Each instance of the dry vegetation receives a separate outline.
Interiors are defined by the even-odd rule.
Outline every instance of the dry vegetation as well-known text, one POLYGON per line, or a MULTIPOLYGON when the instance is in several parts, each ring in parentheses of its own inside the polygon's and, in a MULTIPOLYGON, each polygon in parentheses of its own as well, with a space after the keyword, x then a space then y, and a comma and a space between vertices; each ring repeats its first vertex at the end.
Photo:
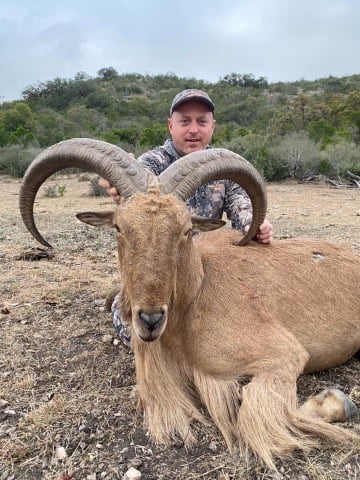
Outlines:
MULTIPOLYGON (((215 427, 198 427, 199 446, 188 453, 178 441, 166 449, 156 447, 149 442, 133 397, 134 369, 132 353, 116 342, 109 315, 104 309, 104 295, 115 282, 117 264, 113 235, 76 222, 75 211, 112 208, 111 202, 106 198, 88 197, 89 185, 75 177, 61 177, 46 182, 64 185, 66 189, 62 197, 50 198, 45 196, 44 186, 36 201, 37 222, 40 230, 55 248, 53 258, 36 261, 24 260, 24 253, 37 246, 25 229, 19 216, 17 204, 20 182, 6 177, 0 177, 1 200, 0 207, 0 258, 1 264, 0 333, 1 337, 0 368, 0 480, 23 479, 70 480, 121 479, 129 467, 133 466, 142 472, 142 479, 187 480, 203 479, 230 480, 237 479, 360 480, 359 453, 342 446, 334 448, 326 446, 308 456, 297 453, 289 460, 278 462, 279 473, 273 473, 253 463, 247 465, 236 455, 229 455, 215 427)), ((329 239, 346 244, 360 253, 360 189, 335 189, 322 185, 301 185, 294 183, 269 185, 269 216, 275 225, 277 237, 305 235, 329 239)), ((299 380, 299 396, 303 398, 330 385, 342 389, 360 408, 360 361, 353 359, 348 364, 330 371, 304 377, 299 380)), ((359 415, 347 426, 359 431, 359 415)))

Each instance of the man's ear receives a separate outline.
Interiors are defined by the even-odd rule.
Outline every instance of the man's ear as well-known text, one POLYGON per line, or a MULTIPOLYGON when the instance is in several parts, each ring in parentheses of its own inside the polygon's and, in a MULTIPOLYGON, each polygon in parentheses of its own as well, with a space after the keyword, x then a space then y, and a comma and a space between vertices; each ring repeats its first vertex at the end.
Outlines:
POLYGON ((211 219, 209 218, 196 215, 191 215, 191 219, 193 226, 193 231, 202 231, 202 232, 214 230, 220 228, 226 224, 226 222, 222 220, 218 219, 211 219))
POLYGON ((85 212, 77 213, 76 216, 82 222, 93 226, 107 229, 115 227, 113 223, 114 213, 113 211, 107 211, 105 212, 85 212))

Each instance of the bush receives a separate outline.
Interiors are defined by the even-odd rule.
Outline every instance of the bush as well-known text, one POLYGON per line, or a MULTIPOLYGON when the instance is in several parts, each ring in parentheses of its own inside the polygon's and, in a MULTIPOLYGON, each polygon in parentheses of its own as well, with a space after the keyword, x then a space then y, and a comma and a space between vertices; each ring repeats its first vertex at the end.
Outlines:
POLYGON ((64 194, 66 190, 66 189, 65 185, 62 185, 57 184, 53 185, 50 185, 45 188, 45 197, 53 198, 61 196, 61 198, 64 194))
POLYGON ((331 167, 332 171, 331 173, 337 176, 346 176, 348 171, 350 171, 356 175, 360 175, 360 146, 353 143, 344 142, 333 145, 328 145, 322 152, 322 161, 327 163, 331 167))
POLYGON ((289 173, 287 165, 279 159, 270 154, 272 139, 261 135, 248 133, 247 135, 237 137, 229 142, 225 142, 223 146, 236 153, 242 156, 254 166, 266 180, 271 181, 279 180, 285 178, 289 173))
POLYGON ((19 178, 23 177, 28 167, 32 161, 41 150, 42 149, 30 148, 25 148, 18 145, 3 147, 0 148, 0 173, 10 175, 19 178))
POLYGON ((293 132, 283 136, 277 145, 275 145, 270 149, 270 153, 273 159, 287 167, 289 172, 292 177, 298 180, 302 180, 306 175, 318 173, 318 168, 320 160, 320 149, 318 145, 310 139, 308 134, 305 132, 293 132))

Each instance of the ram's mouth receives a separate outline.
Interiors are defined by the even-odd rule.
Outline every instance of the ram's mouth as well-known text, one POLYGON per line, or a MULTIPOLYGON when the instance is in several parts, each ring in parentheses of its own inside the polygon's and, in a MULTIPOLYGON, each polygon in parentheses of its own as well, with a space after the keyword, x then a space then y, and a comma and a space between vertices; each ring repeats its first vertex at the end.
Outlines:
POLYGON ((140 340, 146 343, 150 343, 155 341, 161 336, 157 333, 155 332, 149 332, 149 334, 145 336, 143 335, 138 335, 140 340))
POLYGON ((167 324, 167 315, 168 309, 166 304, 153 308, 135 306, 133 310, 133 324, 136 335, 144 342, 152 342, 158 339, 163 333, 167 324))

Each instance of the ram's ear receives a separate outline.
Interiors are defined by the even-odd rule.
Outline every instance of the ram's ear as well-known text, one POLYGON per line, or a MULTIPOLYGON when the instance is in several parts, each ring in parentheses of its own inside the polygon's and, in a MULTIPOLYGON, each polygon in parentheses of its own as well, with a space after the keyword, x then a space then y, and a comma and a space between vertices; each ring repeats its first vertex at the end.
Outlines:
POLYGON ((192 215, 191 220, 193 225, 193 229, 195 232, 198 231, 202 231, 202 232, 214 230, 220 228, 226 224, 226 222, 222 220, 218 219, 211 219, 209 218, 196 215, 192 215))
POLYGON ((107 211, 105 212, 85 212, 77 213, 76 216, 81 222, 97 227, 109 229, 107 228, 114 228, 115 226, 113 223, 114 211, 107 211))

